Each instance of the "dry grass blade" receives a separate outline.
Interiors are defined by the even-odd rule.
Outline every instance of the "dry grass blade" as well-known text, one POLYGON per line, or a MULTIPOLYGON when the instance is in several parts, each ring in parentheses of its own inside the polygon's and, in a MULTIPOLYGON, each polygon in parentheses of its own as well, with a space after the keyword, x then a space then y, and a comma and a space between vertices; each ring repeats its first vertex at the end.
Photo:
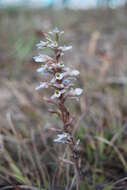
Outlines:
POLYGON ((40 175, 45 187, 48 187, 48 182, 46 172, 47 174, 45 166, 43 165, 40 159, 40 157, 37 147, 35 143, 36 142, 35 137, 34 131, 32 129, 31 131, 31 135, 33 147, 34 154, 36 161, 38 170, 39 170, 40 175))
MULTIPOLYGON (((24 185, 17 185, 19 186, 15 186, 23 190, 29 190, 27 189, 32 190, 46 190, 41 188, 41 189, 35 187, 24 185)), ((16 187, 12 186, 8 186, 0 188, 1 190, 5 190, 12 189, 12 190, 16 187)))
POLYGON ((95 139, 96 139, 106 144, 107 144, 112 147, 117 154, 119 158, 119 159, 123 165, 126 171, 127 171, 127 164, 123 156, 117 147, 113 144, 111 143, 113 142, 111 142, 106 139, 102 137, 96 136, 95 139))
POLYGON ((75 164, 71 161, 66 159, 60 158, 59 159, 59 160, 67 164, 69 164, 73 165, 75 164))
POLYGON ((69 190, 73 190, 72 189, 74 186, 76 182, 76 175, 75 175, 72 180, 69 190))
POLYGON ((118 184, 127 180, 127 177, 125 177, 117 181, 112 184, 114 186, 118 184))

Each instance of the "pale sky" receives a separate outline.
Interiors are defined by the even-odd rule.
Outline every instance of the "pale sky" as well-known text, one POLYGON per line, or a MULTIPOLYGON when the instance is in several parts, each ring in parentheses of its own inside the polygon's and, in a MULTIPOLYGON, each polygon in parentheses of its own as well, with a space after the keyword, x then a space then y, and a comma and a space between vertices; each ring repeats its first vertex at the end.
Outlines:
MULTIPOLYGON (((42 5, 46 6, 50 5, 51 2, 53 2, 57 5, 61 5, 59 4, 63 1, 61 0, 0 0, 0 5, 10 5, 21 4, 26 2, 26 4, 31 4, 34 8, 34 6, 38 6, 42 5)), ((85 9, 89 8, 94 7, 96 6, 96 2, 98 1, 94 0, 70 0, 68 4, 69 7, 72 8, 78 8, 85 9)), ((125 0, 115 0, 113 1, 117 3, 117 5, 122 4, 123 4, 125 0)))

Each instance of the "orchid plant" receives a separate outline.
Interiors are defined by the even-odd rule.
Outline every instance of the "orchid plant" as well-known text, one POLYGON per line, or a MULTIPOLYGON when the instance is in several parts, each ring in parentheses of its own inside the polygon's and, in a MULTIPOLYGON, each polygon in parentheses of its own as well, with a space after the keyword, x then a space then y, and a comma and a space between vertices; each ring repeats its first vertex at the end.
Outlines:
POLYGON ((75 88, 75 81, 79 75, 80 73, 79 71, 66 66, 63 62, 63 56, 65 52, 72 49, 71 45, 67 46, 63 45, 65 46, 60 45, 61 36, 64 34, 64 31, 60 31, 58 30, 60 29, 56 28, 54 30, 47 33, 44 33, 44 41, 41 41, 36 45, 40 52, 45 48, 49 48, 53 53, 53 57, 44 54, 40 54, 34 57, 34 61, 40 63, 42 63, 41 67, 37 69, 37 72, 44 76, 46 76, 45 81, 41 82, 40 82, 39 86, 36 87, 36 90, 38 90, 50 88, 52 89, 53 93, 50 97, 44 99, 49 103, 52 104, 56 108, 57 106, 57 109, 53 109, 49 110, 51 113, 55 113, 59 116, 62 121, 63 125, 63 127, 61 131, 54 140, 55 143, 62 143, 68 146, 69 146, 71 154, 72 161, 74 165, 77 172, 78 176, 80 176, 80 168, 79 163, 80 155, 78 149, 79 151, 78 145, 79 147, 79 140, 75 140, 73 133, 74 125, 74 118, 73 118, 65 104, 66 100, 72 98, 70 99, 74 99, 78 100, 83 91, 83 89, 79 88, 75 88))

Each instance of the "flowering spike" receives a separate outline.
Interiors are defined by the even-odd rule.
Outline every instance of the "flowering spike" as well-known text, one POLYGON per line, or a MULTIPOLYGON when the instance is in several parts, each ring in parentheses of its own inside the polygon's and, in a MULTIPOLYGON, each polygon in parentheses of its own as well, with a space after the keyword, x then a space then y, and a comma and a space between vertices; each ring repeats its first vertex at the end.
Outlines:
POLYGON ((34 57, 35 62, 43 63, 43 65, 37 69, 37 72, 42 73, 46 73, 50 75, 51 76, 48 82, 47 79, 40 83, 40 85, 36 87, 36 91, 37 90, 50 87, 53 91, 53 95, 50 96, 45 99, 48 103, 50 103, 55 106, 58 106, 58 110, 54 109, 49 109, 50 113, 58 113, 58 118, 59 116, 62 121, 63 125, 63 128, 61 134, 58 134, 56 139, 54 139, 54 142, 59 143, 63 143, 67 144, 70 148, 72 156, 72 160, 75 165, 76 168, 79 175, 80 176, 79 160, 77 160, 78 156, 76 154, 79 143, 79 140, 75 140, 75 139, 72 133, 72 129, 74 128, 73 118, 64 104, 68 97, 73 99, 78 100, 83 91, 83 89, 74 87, 75 85, 74 83, 80 73, 78 70, 72 69, 64 64, 63 63, 61 59, 63 58, 64 52, 69 50, 72 49, 72 46, 62 46, 58 43, 60 43, 60 36, 65 32, 58 30, 60 29, 56 28, 46 34, 45 35, 45 41, 40 41, 37 45, 37 49, 49 48, 53 51, 54 55, 53 58, 47 55, 40 54, 40 55, 34 57))

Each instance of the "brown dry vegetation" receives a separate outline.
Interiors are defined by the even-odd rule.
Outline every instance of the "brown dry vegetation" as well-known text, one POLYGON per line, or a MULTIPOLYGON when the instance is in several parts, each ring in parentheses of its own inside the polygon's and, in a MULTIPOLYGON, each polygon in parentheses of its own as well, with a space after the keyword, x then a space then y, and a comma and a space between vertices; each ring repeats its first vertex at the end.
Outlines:
MULTIPOLYGON (((73 179, 73 170, 69 164, 57 159, 63 156, 65 151, 63 146, 59 145, 54 145, 53 139, 56 134, 48 128, 57 127, 61 127, 61 123, 57 120, 57 116, 51 117, 48 112, 47 106, 42 97, 49 93, 45 92, 36 92, 35 88, 41 79, 35 71, 37 65, 33 62, 32 58, 36 53, 35 44, 41 39, 42 31, 46 31, 56 26, 64 29, 65 33, 64 42, 68 43, 73 45, 73 51, 68 53, 65 58, 66 63, 80 70, 81 74, 78 82, 85 91, 79 103, 72 103, 68 102, 70 111, 72 109, 77 118, 75 126, 76 128, 76 137, 81 138, 82 164, 81 162, 82 174, 81 190, 126 190, 127 182, 127 80, 127 8, 123 8, 115 10, 102 10, 76 11, 65 10, 63 11, 43 10, 29 11, 21 9, 14 9, 0 10, 0 129, 1 133, 0 138, 0 184, 2 190, 2 186, 13 185, 17 184, 45 189, 50 189, 52 179, 54 178, 55 190, 67 189, 73 179), (57 180, 53 176, 57 172, 57 180)), ((67 156, 68 161, 70 156, 66 150, 67 156)), ((24 189, 19 186, 14 189, 24 189)), ((75 189, 75 185, 71 189, 75 189)))

